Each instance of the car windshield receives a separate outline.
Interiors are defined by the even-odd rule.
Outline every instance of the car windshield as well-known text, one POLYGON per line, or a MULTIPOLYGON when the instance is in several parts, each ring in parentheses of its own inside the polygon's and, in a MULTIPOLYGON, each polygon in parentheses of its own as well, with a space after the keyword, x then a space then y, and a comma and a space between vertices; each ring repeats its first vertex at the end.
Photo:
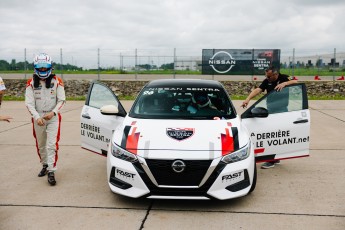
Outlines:
POLYGON ((227 119, 234 118, 236 115, 234 108, 227 94, 223 88, 211 88, 173 87, 157 88, 159 87, 146 87, 142 89, 131 110, 129 116, 136 118, 157 119, 227 119))

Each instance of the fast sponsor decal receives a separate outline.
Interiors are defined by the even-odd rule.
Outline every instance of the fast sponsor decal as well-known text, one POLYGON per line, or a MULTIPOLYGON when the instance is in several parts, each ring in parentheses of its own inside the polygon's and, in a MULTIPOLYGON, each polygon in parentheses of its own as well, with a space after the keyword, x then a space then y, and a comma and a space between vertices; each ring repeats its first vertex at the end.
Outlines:
POLYGON ((101 134, 100 129, 100 127, 93 125, 82 123, 81 124, 81 135, 93 139, 101 141, 108 143, 110 142, 110 139, 105 137, 105 136, 101 134))
POLYGON ((134 179, 135 174, 133 173, 127 172, 117 168, 115 168, 115 173, 117 177, 122 177, 134 179))
POLYGON ((239 171, 239 172, 232 173, 227 175, 223 175, 222 178, 222 182, 227 182, 231 180, 241 180, 244 176, 243 171, 239 171))
POLYGON ((166 131, 166 133, 169 137, 178 141, 182 141, 187 139, 194 135, 195 131, 194 128, 167 128, 166 131))
MULTIPOLYGON (((256 139, 255 146, 255 148, 260 149, 260 150, 264 148, 264 146, 269 146, 267 147, 274 146, 278 146, 285 145, 302 143, 309 142, 309 136, 305 137, 296 137, 292 136, 290 130, 280 130, 273 132, 257 133, 253 133, 250 135, 256 139)), ((255 152, 257 153, 261 153, 264 151, 258 151, 255 152)))

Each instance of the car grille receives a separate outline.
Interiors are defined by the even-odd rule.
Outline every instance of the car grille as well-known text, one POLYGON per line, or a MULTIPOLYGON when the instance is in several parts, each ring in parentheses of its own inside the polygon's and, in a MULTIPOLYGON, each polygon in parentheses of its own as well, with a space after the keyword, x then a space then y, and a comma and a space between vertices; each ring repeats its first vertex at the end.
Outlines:
POLYGON ((205 175, 212 161, 210 160, 183 160, 186 166, 183 172, 179 173, 175 172, 172 168, 172 163, 176 160, 158 160, 146 159, 147 164, 154 177, 159 185, 174 186, 198 186, 205 175))

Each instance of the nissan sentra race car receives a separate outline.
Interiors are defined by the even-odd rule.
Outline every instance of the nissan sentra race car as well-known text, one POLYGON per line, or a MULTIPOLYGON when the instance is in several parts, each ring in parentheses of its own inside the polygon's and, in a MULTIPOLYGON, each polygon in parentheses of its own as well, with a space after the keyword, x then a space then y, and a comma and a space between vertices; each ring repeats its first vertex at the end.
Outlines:
POLYGON ((107 157, 107 179, 110 189, 115 193, 134 198, 143 197, 159 199, 229 199, 247 195, 255 189, 257 178, 256 162, 280 160, 308 156, 309 151, 310 116, 305 85, 301 83, 289 86, 278 92, 274 91, 258 100, 239 117, 228 94, 220 82, 209 80, 168 79, 151 81, 143 87, 128 114, 111 89, 96 80, 91 84, 86 101, 81 113, 81 144, 83 148, 107 157))

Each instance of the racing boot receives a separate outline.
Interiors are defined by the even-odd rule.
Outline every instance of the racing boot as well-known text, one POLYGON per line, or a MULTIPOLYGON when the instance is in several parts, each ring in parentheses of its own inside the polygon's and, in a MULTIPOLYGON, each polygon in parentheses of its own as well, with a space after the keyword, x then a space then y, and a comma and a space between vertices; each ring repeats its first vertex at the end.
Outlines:
POLYGON ((56 182, 54 172, 48 172, 48 183, 53 186, 57 183, 56 182))
POLYGON ((47 169, 48 165, 43 165, 43 167, 38 175, 38 177, 42 177, 46 175, 48 173, 47 169))

